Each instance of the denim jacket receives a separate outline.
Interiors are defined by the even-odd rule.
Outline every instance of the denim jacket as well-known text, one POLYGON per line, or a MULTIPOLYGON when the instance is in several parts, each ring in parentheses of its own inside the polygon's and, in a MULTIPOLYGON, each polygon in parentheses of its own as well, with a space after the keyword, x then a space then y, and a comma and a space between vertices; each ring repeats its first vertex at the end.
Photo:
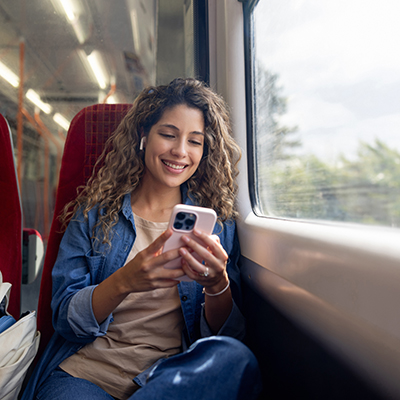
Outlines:
MULTIPOLYGON (((24 392, 22 400, 33 399, 36 389, 62 361, 76 352, 85 345, 106 334, 109 325, 113 320, 112 313, 99 325, 95 319, 92 308, 92 292, 97 285, 125 264, 136 237, 136 232, 131 205, 131 197, 129 193, 124 198, 117 225, 113 229, 111 246, 99 244, 92 239, 92 230, 97 221, 97 208, 91 209, 86 220, 80 212, 70 222, 61 242, 57 259, 52 272, 53 286, 52 296, 53 324, 55 332, 36 367, 24 392)), ((230 315, 218 334, 243 339, 245 332, 244 319, 238 307, 241 303, 240 274, 238 267, 240 249, 234 221, 227 221, 222 229, 217 223, 213 233, 219 236, 222 245, 229 256, 227 267, 234 304, 230 315)), ((202 294, 202 286, 195 282, 180 282, 178 287, 185 324, 182 335, 183 350, 187 349, 197 339, 213 335, 204 317, 204 294, 202 294)), ((144 384, 148 374, 149 368, 134 379, 140 386, 144 384)), ((183 187, 182 194, 185 204, 193 204, 183 187)))

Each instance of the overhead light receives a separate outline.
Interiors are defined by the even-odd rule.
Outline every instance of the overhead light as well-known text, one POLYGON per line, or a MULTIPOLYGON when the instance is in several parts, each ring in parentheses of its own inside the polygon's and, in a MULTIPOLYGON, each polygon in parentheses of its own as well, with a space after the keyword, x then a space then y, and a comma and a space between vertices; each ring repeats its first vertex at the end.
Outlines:
POLYGON ((64 130, 68 131, 70 123, 66 118, 59 113, 55 113, 57 114, 54 114, 53 119, 56 123, 60 125, 64 130))
POLYGON ((136 9, 132 9, 130 14, 131 18, 132 29, 133 35, 134 46, 136 54, 140 54, 140 45, 139 28, 138 19, 136 9))
POLYGON ((118 102, 114 95, 112 95, 108 97, 106 101, 107 104, 117 104, 118 102))
POLYGON ((91 67, 101 89, 105 89, 107 85, 107 80, 108 80, 106 75, 104 66, 103 61, 99 52, 97 51, 92 51, 92 53, 86 57, 91 67))
POLYGON ((76 16, 74 12, 74 7, 70 0, 59 0, 62 6, 67 17, 71 22, 75 20, 76 18, 76 16))
POLYGON ((18 87, 19 85, 20 80, 19 77, 6 66, 1 62, 0 63, 0 76, 1 76, 6 80, 14 87, 18 87))
POLYGON ((66 16, 68 21, 72 26, 78 40, 80 44, 84 43, 86 39, 86 35, 81 23, 80 18, 79 18, 83 11, 82 9, 82 5, 79 0, 58 0, 59 6, 55 6, 56 10, 62 9, 66 16))
POLYGON ((52 110, 52 109, 51 105, 43 102, 40 97, 33 89, 29 89, 26 94, 26 97, 33 103, 38 107, 44 112, 47 114, 49 114, 52 110))
POLYGON ((78 19, 74 21, 73 20, 72 25, 73 29, 80 44, 83 44, 85 41, 85 35, 82 26, 79 21, 78 19))

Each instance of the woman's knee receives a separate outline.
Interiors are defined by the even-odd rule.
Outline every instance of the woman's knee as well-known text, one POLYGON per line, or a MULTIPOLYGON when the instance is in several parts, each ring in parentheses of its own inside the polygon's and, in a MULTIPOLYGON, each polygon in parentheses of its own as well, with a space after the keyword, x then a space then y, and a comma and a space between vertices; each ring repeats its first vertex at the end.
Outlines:
POLYGON ((201 339, 197 341, 190 347, 189 351, 195 351, 202 354, 205 358, 210 359, 210 357, 214 358, 220 363, 225 363, 234 368, 245 369, 249 372, 259 371, 257 359, 250 349, 240 341, 234 338, 226 336, 212 336, 210 337, 201 339))
POLYGON ((182 394, 182 398, 188 398, 195 393, 201 393, 201 398, 219 398, 224 399, 245 398, 250 400, 256 398, 261 389, 261 380, 257 360, 251 351, 239 341, 230 337, 214 336, 196 341, 187 351, 161 361, 150 373, 147 382, 144 387, 135 394, 134 399, 151 398, 151 394, 161 390, 165 399, 176 398, 177 391, 182 394))
POLYGON ((261 373, 257 359, 251 350, 244 344, 238 340, 227 336, 214 336, 204 340, 210 344, 214 354, 215 358, 219 360, 220 366, 219 371, 222 368, 229 371, 229 377, 226 377, 226 380, 231 382, 236 381, 238 384, 237 394, 238 392, 238 398, 246 398, 250 399, 257 398, 262 389, 262 384, 261 373))

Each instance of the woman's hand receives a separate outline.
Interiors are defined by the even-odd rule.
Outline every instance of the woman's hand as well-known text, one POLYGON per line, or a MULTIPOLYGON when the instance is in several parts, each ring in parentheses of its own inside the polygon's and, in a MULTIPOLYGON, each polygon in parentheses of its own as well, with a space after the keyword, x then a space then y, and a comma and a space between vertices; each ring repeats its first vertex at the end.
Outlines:
POLYGON ((182 257, 182 269, 191 279, 195 280, 200 284, 205 287, 208 293, 216 293, 223 289, 228 284, 228 276, 226 270, 226 264, 228 259, 228 255, 220 243, 219 237, 215 235, 208 235, 199 230, 194 230, 195 237, 199 239, 200 243, 186 235, 182 236, 182 239, 185 243, 186 247, 190 249, 199 256, 201 261, 195 258, 193 253, 184 248, 179 248, 179 253, 182 257))
POLYGON ((125 266, 119 270, 121 277, 121 283, 124 288, 123 290, 129 293, 134 292, 140 292, 153 290, 159 288, 171 287, 176 285, 180 282, 176 280, 185 274, 182 269, 165 269, 164 266, 167 262, 171 261, 179 257, 179 253, 177 249, 162 253, 163 246, 167 240, 172 234, 172 230, 168 229, 146 248, 140 252, 129 262, 125 266))
POLYGON ((185 242, 186 248, 180 248, 179 253, 182 257, 182 269, 189 277, 195 280, 205 288, 205 316, 211 330, 215 335, 220 330, 231 312, 233 303, 226 266, 228 259, 228 255, 222 246, 218 237, 213 235, 209 235, 195 229, 194 234, 204 245, 201 244, 187 236, 181 238, 185 242), (202 262, 197 260, 194 256, 193 252, 196 252, 202 262), (193 250, 191 253, 188 249, 193 250))
POLYGON ((129 293, 149 291, 159 288, 164 288, 176 286, 179 282, 177 279, 185 274, 183 269, 165 269, 164 264, 179 257, 179 253, 177 249, 162 253, 162 249, 166 241, 172 234, 172 230, 168 229, 151 244, 145 249, 140 252, 130 261, 126 265, 119 269, 97 286, 93 291, 92 304, 94 315, 99 323, 107 318, 110 313, 124 300, 129 293))

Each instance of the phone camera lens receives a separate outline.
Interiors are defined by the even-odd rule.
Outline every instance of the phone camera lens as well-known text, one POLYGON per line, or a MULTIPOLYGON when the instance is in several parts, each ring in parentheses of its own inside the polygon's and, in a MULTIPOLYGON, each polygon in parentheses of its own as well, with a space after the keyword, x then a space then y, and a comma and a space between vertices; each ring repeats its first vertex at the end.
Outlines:
POLYGON ((176 215, 176 219, 181 221, 185 219, 186 215, 184 214, 186 213, 180 212, 176 215))
POLYGON ((187 228, 188 229, 192 228, 192 227, 194 224, 195 220, 193 219, 188 219, 184 222, 186 222, 187 228))
POLYGON ((183 225, 181 222, 177 221, 175 221, 173 226, 175 227, 173 228, 180 230, 178 229, 182 229, 183 225))

